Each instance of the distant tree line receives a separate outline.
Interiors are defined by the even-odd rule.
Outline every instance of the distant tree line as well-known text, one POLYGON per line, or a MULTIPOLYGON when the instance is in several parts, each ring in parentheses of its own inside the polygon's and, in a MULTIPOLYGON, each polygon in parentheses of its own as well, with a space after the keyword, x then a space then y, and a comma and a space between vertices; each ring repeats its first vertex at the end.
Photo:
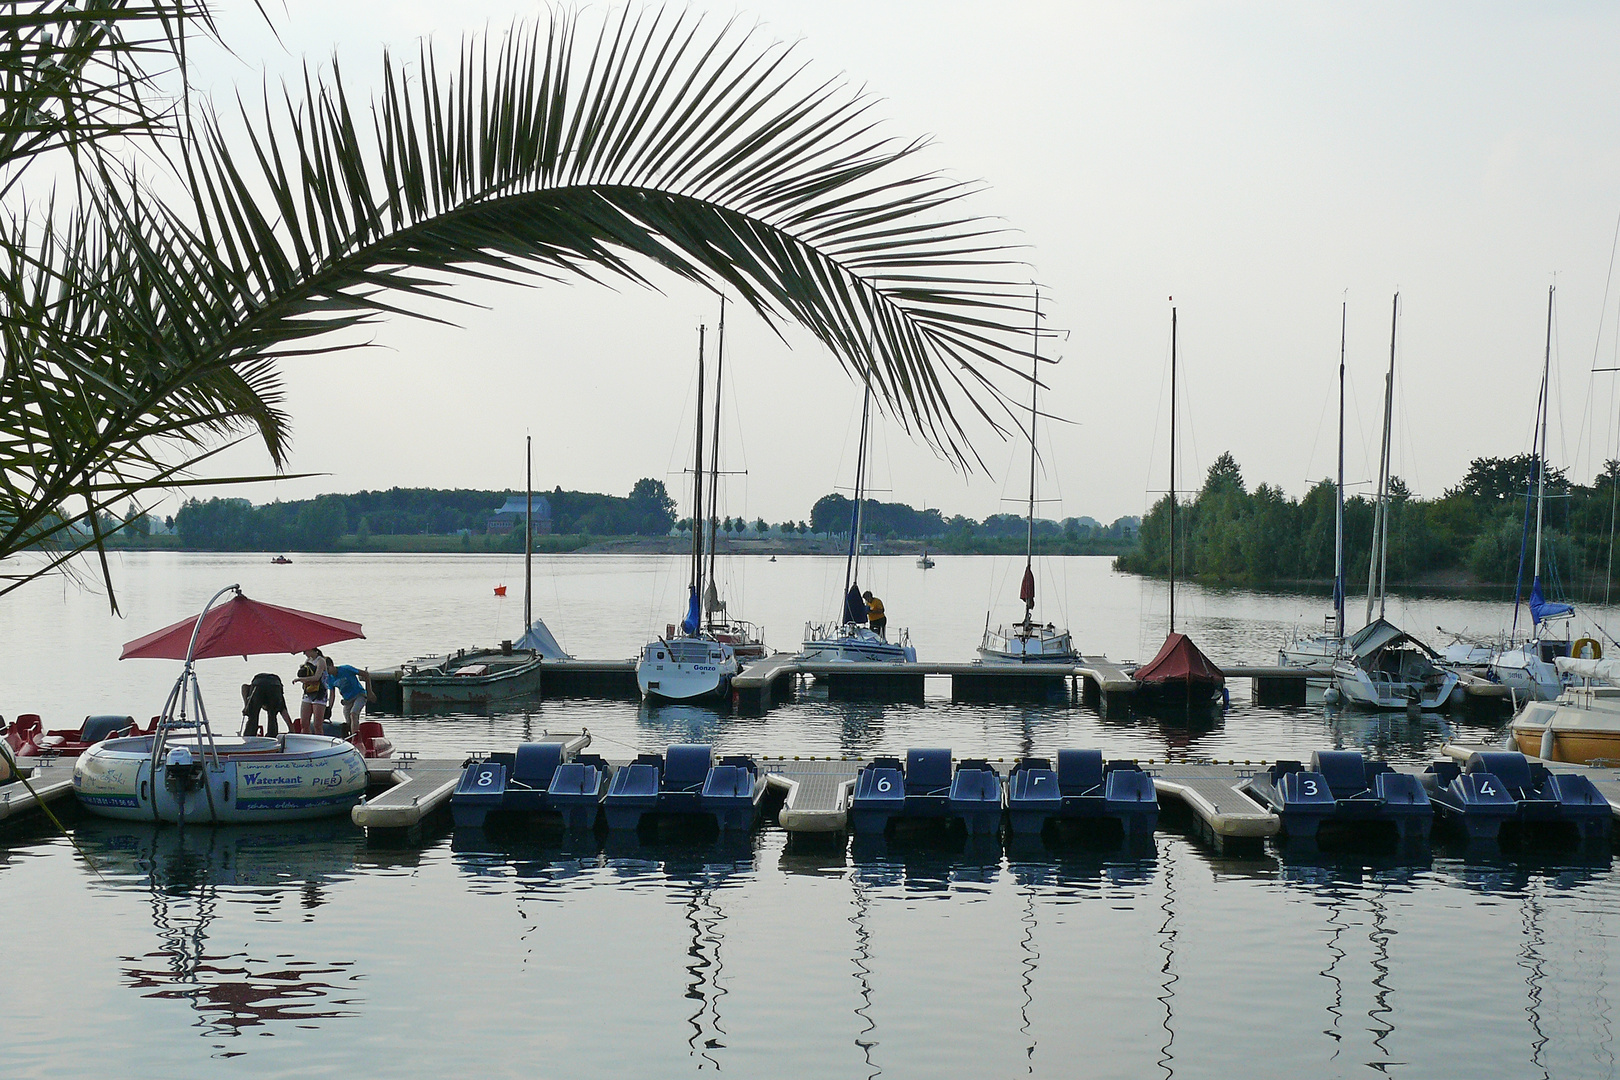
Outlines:
MULTIPOLYGON (((174 516, 175 527, 183 547, 213 550, 332 550, 345 537, 471 533, 484 533, 493 514, 514 491, 393 488, 383 491, 323 495, 313 499, 255 505, 242 498, 189 499, 174 516)), ((549 504, 553 533, 607 536, 667 534, 675 522, 674 505, 661 480, 642 479, 626 497, 561 490, 542 493, 549 504)), ((522 525, 513 531, 521 548, 522 525)))
MULTIPOLYGON (((1254 584, 1332 581, 1334 569, 1335 483, 1322 479, 1297 500, 1264 483, 1248 491, 1239 464, 1225 452, 1211 466, 1197 494, 1178 498, 1176 513, 1177 573, 1190 578, 1219 583, 1254 584)), ((1395 583, 1465 575, 1483 584, 1512 586, 1520 573, 1522 550, 1524 587, 1528 591, 1534 536, 1535 455, 1524 454, 1509 458, 1476 458, 1460 483, 1434 499, 1415 498, 1398 476, 1390 479, 1388 579, 1395 583)), ((1610 549, 1620 463, 1610 460, 1590 485, 1571 483, 1563 469, 1547 467, 1542 562, 1544 587, 1568 595, 1605 584, 1611 571, 1610 549)), ((1117 569, 1164 577, 1169 569, 1169 496, 1158 500, 1141 524, 1140 547, 1115 559, 1117 569)), ((1344 514, 1347 591, 1366 581, 1376 500, 1359 495, 1346 499, 1344 514)))
MULTIPOLYGON (((939 551, 949 553, 998 553, 1024 550, 1028 534, 1028 520, 1019 514, 997 514, 980 521, 959 515, 946 519, 937 508, 916 509, 906 504, 864 500, 862 515, 863 535, 876 540, 890 539, 932 541, 939 551)), ((1088 517, 1069 517, 1060 521, 1037 518, 1034 523, 1034 538, 1037 551, 1054 554, 1113 553, 1134 549, 1139 519, 1125 516, 1107 527, 1088 517)), ((823 496, 813 505, 810 523, 812 532, 848 534, 854 501, 838 493, 823 496)))

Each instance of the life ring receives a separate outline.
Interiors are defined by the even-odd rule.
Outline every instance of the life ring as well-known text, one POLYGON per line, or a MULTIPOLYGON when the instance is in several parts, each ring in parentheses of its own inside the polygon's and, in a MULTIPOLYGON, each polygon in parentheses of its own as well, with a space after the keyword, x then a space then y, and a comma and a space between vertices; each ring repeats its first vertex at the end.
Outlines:
POLYGON ((1601 660, 1603 655, 1602 644, 1592 637, 1584 637, 1573 641, 1571 648, 1571 656, 1582 659, 1601 660))

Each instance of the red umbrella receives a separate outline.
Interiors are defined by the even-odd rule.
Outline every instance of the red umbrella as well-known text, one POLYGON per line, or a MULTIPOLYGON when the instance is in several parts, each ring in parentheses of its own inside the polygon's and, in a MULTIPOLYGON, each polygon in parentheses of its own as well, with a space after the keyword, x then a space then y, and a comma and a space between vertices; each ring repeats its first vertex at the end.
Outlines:
MULTIPOLYGON (((239 592, 227 602, 208 609, 202 617, 193 658, 298 652, 332 642, 365 637, 358 623, 252 600, 239 592)), ((120 658, 160 658, 185 660, 198 617, 191 617, 127 643, 120 658)))

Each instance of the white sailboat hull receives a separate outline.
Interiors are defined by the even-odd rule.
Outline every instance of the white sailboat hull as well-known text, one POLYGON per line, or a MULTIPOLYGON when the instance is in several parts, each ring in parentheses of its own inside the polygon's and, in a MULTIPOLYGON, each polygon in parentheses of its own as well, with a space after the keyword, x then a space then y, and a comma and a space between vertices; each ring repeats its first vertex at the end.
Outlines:
POLYGON ((669 639, 657 639, 645 646, 637 660, 636 675, 639 689, 644 698, 677 701, 687 701, 728 697, 732 679, 739 670, 738 660, 729 645, 704 637, 669 639))
POLYGON ((849 624, 838 628, 808 627, 799 655, 800 659, 822 662, 875 662, 916 663, 915 649, 905 640, 890 642, 865 627, 849 624))
POLYGON ((1066 630, 1061 631, 1049 626, 1015 625, 986 631, 978 651, 981 660, 1000 662, 1078 664, 1080 657, 1074 648, 1071 634, 1066 630))
POLYGON ((1420 681, 1387 674, 1383 672, 1370 672, 1348 661, 1339 661, 1333 667, 1333 682, 1345 703, 1380 710, 1406 709, 1415 705, 1426 712, 1445 708, 1458 682, 1455 672, 1441 670, 1438 675, 1420 681))

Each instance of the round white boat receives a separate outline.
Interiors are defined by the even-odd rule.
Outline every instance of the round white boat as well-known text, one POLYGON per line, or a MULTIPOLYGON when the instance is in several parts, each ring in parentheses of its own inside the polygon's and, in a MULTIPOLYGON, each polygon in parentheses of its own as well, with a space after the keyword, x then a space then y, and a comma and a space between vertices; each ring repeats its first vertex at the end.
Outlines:
POLYGON ((75 761, 73 782, 77 799, 93 814, 116 819, 179 823, 220 824, 290 821, 346 814, 367 791, 367 768, 361 752, 344 740, 312 735, 289 734, 278 737, 210 737, 170 731, 154 761, 155 735, 110 739, 90 747, 75 761))

